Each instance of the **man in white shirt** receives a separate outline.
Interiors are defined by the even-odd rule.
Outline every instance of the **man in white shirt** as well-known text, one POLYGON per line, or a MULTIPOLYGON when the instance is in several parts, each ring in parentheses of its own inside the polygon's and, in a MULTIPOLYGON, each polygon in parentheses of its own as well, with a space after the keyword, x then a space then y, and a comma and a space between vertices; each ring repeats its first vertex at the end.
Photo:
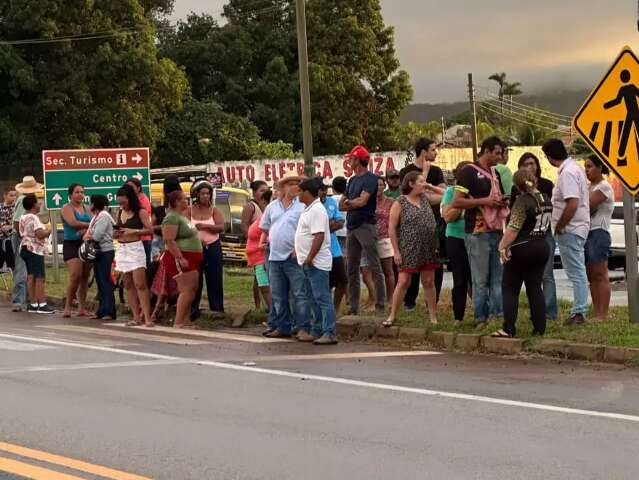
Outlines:
POLYGON ((544 144, 542 149, 552 165, 559 169, 558 178, 553 191, 552 201, 553 205, 552 226, 559 248, 562 264, 567 276, 573 285, 573 295, 574 299, 570 317, 565 321, 566 325, 584 324, 588 301, 588 282, 585 261, 585 245, 590 227, 589 195, 588 182, 583 168, 570 158, 562 141, 558 139, 551 139, 544 144))
POLYGON ((336 336, 336 317, 329 282, 329 276, 332 266, 332 259, 329 218, 326 210, 320 200, 319 193, 321 186, 321 179, 317 177, 305 180, 299 184, 300 191, 299 200, 307 206, 300 217, 295 236, 295 250, 298 263, 303 269, 308 285, 315 318, 311 333, 316 338, 313 343, 317 345, 332 345, 337 343, 336 336))

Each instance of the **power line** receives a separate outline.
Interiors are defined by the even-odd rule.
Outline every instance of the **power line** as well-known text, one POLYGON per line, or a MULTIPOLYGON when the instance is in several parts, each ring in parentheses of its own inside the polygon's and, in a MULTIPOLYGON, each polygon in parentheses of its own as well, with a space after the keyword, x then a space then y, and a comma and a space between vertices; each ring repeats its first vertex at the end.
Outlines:
POLYGON ((538 128, 550 131, 564 131, 569 129, 569 127, 561 126, 551 127, 532 122, 526 119, 518 118, 520 117, 511 116, 489 107, 483 103, 479 103, 479 107, 487 111, 492 113, 517 122, 538 128))
MULTIPOLYGON (((508 102, 513 104, 536 112, 540 115, 550 116, 554 117, 567 119, 571 121, 572 120, 572 116, 557 113, 534 106, 522 103, 515 100, 509 99, 508 102)), ((501 100, 498 95, 495 94, 488 91, 487 96, 497 99, 501 100)))
MULTIPOLYGON (((67 42, 74 42, 101 39, 113 38, 125 34, 137 34, 144 33, 147 29, 152 28, 157 32, 171 30, 176 31, 179 24, 162 26, 140 25, 92 32, 48 38, 37 38, 14 40, 0 40, 0 46, 17 46, 53 44, 67 42)), ((241 13, 235 10, 235 18, 242 19, 248 19, 253 16, 258 16, 277 11, 282 11, 281 6, 275 5, 269 7, 246 11, 241 13)), ((244 3, 242 7, 250 6, 265 5, 269 0, 258 0, 244 3)), ((219 9, 210 13, 214 14, 220 14, 224 13, 224 9, 219 9)))
MULTIPOLYGON (((547 125, 556 126, 564 122, 559 120, 555 118, 547 119, 543 117, 540 117, 538 113, 530 110, 520 109, 520 107, 507 105, 509 114, 514 114, 525 117, 528 116, 537 117, 533 119, 540 123, 549 124, 547 125)), ((487 103, 492 107, 499 109, 501 111, 507 111, 503 108, 504 105, 495 100, 493 100, 486 98, 480 101, 487 103)))

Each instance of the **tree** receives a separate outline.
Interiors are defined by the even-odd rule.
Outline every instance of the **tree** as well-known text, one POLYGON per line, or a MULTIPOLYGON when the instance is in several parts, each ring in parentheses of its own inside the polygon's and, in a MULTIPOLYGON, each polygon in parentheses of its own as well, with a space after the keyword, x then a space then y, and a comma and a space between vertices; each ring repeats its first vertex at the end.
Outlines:
POLYGON ((254 157, 260 148, 265 151, 266 146, 262 145, 257 127, 248 120, 223 111, 219 105, 213 102, 192 100, 185 105, 184 109, 174 115, 167 121, 162 138, 158 144, 157 158, 159 166, 174 166, 198 164, 203 164, 211 162, 233 160, 246 160, 254 157))
POLYGON ((406 124, 400 126, 397 130, 395 143, 400 150, 413 150, 418 139, 423 138, 435 139, 441 135, 441 123, 437 121, 433 121, 426 123, 409 122, 406 124))
MULTIPOLYGON (((223 11, 228 23, 219 27, 212 17, 192 15, 178 25, 177 32, 161 39, 161 51, 184 68, 191 81, 194 98, 201 100, 210 99, 216 101, 225 111, 247 118, 257 125, 263 138, 273 142, 280 140, 301 148, 302 142, 294 3, 286 0, 263 0, 258 4, 253 0, 230 0, 223 11)), ((371 147, 396 148, 394 132, 399 125, 399 115, 410 100, 412 93, 407 73, 400 70, 395 54, 392 28, 384 26, 379 0, 308 0, 307 12, 314 144, 316 153, 336 153, 350 149, 354 143, 365 143, 371 147)))
POLYGON ((496 73, 488 77, 489 80, 492 80, 498 83, 499 87, 498 95, 499 97, 500 103, 503 102, 504 92, 504 87, 506 83, 506 73, 502 72, 500 73, 496 73))
POLYGON ((171 60, 158 58, 155 42, 155 31, 138 0, 121 0, 117 2, 71 2, 64 0, 15 0, 0 4, 1 37, 5 40, 44 39, 120 30, 104 38, 78 41, 65 41, 36 45, 0 46, 0 163, 21 163, 31 168, 39 164, 40 150, 47 148, 69 148, 155 146, 162 124, 170 113, 181 108, 183 100, 188 94, 188 80, 171 60), (135 32, 120 29, 136 26, 135 32))

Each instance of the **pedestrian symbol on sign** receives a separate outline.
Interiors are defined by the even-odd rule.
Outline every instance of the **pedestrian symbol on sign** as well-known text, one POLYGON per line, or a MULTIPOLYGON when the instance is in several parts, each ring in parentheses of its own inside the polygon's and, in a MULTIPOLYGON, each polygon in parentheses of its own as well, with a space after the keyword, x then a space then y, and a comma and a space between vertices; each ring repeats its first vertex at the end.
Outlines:
POLYGON ((127 157, 126 153, 119 153, 117 154, 116 155, 116 165, 120 165, 120 166, 128 164, 127 163, 127 157))
POLYGON ((573 126, 588 145, 622 182, 631 193, 636 194, 639 190, 639 60, 629 47, 625 47, 615 61, 599 84, 590 95, 573 120, 573 126))
POLYGON ((605 109, 613 108, 621 103, 625 103, 627 113, 623 125, 618 151, 618 165, 623 166, 627 165, 626 152, 633 125, 635 128, 635 134, 633 137, 635 141, 635 145, 637 145, 637 134, 639 134, 639 105, 636 98, 639 97, 639 88, 630 82, 632 76, 628 70, 623 70, 620 75, 620 79, 625 84, 620 89, 616 98, 603 105, 605 109))

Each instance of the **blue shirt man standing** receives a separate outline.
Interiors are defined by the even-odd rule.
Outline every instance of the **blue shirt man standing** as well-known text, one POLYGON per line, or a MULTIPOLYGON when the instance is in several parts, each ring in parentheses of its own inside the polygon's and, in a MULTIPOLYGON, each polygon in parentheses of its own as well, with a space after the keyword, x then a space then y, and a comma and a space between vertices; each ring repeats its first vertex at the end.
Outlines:
POLYGON ((311 342, 315 339, 310 335, 310 305, 308 300, 307 283, 302 268, 298 263, 295 254, 295 235, 301 214, 305 211, 305 206, 297 199, 300 192, 299 185, 302 178, 289 171, 278 183, 280 198, 268 205, 260 221, 260 227, 264 236, 269 235, 269 275, 274 313, 269 319, 268 329, 262 335, 271 338, 279 338, 290 337, 294 332, 298 341, 311 342), (293 308, 291 312, 290 296, 292 296, 293 308))

